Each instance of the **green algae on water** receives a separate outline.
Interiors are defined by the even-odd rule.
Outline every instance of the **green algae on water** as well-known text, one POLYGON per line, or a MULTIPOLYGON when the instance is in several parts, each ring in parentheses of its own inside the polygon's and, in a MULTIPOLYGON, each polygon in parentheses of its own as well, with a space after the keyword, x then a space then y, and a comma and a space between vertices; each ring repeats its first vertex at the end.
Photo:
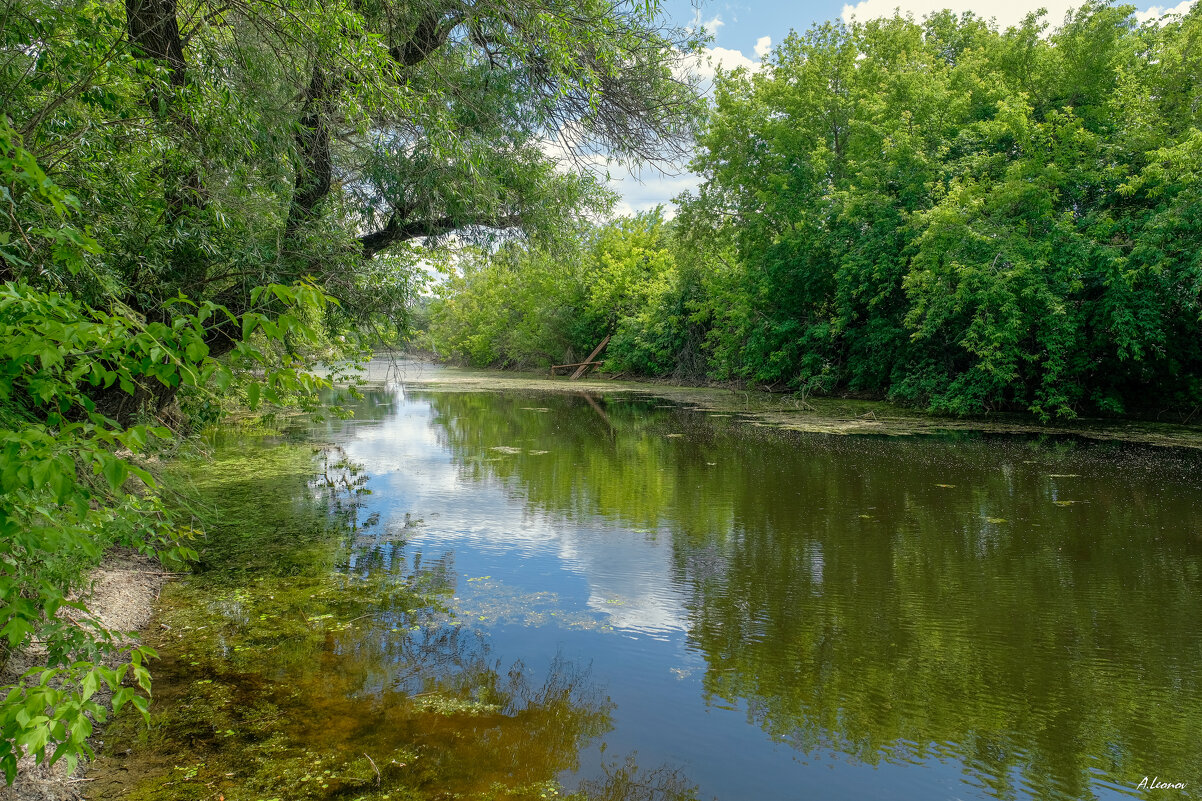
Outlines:
POLYGON ((1145 444, 1166 447, 1202 448, 1202 426, 1130 420, 1083 419, 1045 424, 1022 414, 996 414, 979 417, 956 417, 926 412, 883 401, 836 398, 800 398, 794 395, 714 387, 692 387, 626 380, 611 380, 592 375, 573 382, 564 377, 550 378, 542 374, 422 365, 380 359, 368 366, 367 382, 403 379, 406 385, 440 392, 495 393, 588 394, 614 403, 625 400, 654 402, 657 408, 690 408, 713 417, 740 415, 751 425, 809 433, 849 435, 860 434, 890 436, 943 435, 956 432, 1035 435, 1073 436, 1096 440, 1145 444))

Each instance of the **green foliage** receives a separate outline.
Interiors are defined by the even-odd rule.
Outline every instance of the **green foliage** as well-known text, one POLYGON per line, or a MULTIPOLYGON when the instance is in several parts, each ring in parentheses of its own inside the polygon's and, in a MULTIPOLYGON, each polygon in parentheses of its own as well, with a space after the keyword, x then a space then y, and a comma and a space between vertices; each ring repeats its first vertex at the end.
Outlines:
POLYGON ((679 309, 673 309, 672 291, 676 281, 675 261, 667 241, 667 231, 657 210, 631 219, 621 220, 596 232, 589 243, 587 263, 585 316, 601 331, 614 334, 604 358, 612 369, 656 374, 670 369, 672 342, 681 324, 679 309))
POLYGON ((1196 224, 1186 221, 1197 186, 1187 152, 1197 154, 1197 106, 1186 109, 1179 75, 1202 20, 1198 13, 1137 28, 1128 7, 1084 5, 1047 38, 1037 17, 1001 32, 971 15, 934 14, 921 23, 899 17, 846 26, 825 24, 781 43, 762 73, 725 76, 695 166, 706 179, 698 196, 686 198, 695 227, 734 239, 740 263, 732 281, 743 303, 716 302, 713 312, 728 315, 714 335, 715 353, 734 375, 803 387, 814 383, 886 395, 961 414, 1016 407, 1047 419, 1081 413, 1192 409, 1200 401, 1196 336, 1200 313, 1196 224), (1162 232, 1170 228, 1181 249, 1166 252, 1162 232))
POLYGON ((481 254, 459 261, 459 269, 438 287, 438 296, 431 305, 430 340, 436 351, 476 365, 543 365, 569 363, 585 358, 605 335, 613 336, 603 357, 609 369, 655 374, 673 371, 674 359, 689 328, 689 312, 676 265, 669 228, 659 210, 583 230, 577 239, 558 250, 511 244, 492 255, 481 254))
MULTIPOLYGON (((501 344, 500 333, 543 325, 554 311, 561 332, 553 340, 579 349, 613 332, 607 366, 649 374, 738 379, 801 391, 866 393, 960 414, 1019 409, 1045 420, 1088 414, 1174 413, 1187 418, 1202 404, 1202 194, 1202 134, 1198 84, 1202 10, 1137 26, 1128 7, 1093 2, 1081 7, 1050 33, 1036 15, 1005 32, 971 14, 936 13, 919 22, 898 16, 849 25, 829 22, 785 39, 755 74, 742 70, 720 76, 693 168, 704 178, 698 192, 681 197, 680 216, 668 227, 635 220, 600 228, 554 270, 543 255, 508 261, 504 282, 489 282, 488 306, 509 308, 507 322, 486 330, 466 315, 458 324, 474 363, 530 361, 521 344, 501 344), (549 293, 552 273, 569 288, 549 293)), ((448 285, 446 305, 483 290, 469 280, 448 285)))
POLYGON ((380 342, 404 341, 424 270, 450 238, 491 242, 500 228, 545 234, 610 201, 593 178, 560 168, 574 156, 603 150, 626 162, 678 152, 698 110, 695 88, 672 71, 698 44, 696 37, 660 25, 658 3, 558 2, 312 2, 217 4, 168 0, 0 0, 0 491, 0 663, 35 640, 47 647, 46 671, 25 675, 0 705, 0 758, 8 779, 22 748, 52 760, 83 755, 96 680, 112 685, 117 706, 129 696, 121 680, 142 672, 143 651, 118 643, 69 598, 106 546, 120 544, 184 561, 196 555, 181 539, 149 466, 182 433, 164 424, 212 422, 233 401, 256 407, 308 398, 323 384, 304 370, 316 360, 333 362, 380 342), (546 145, 561 143, 560 159, 546 145))
MULTIPOLYGON (((132 5, 98 0, 3 0, 0 7, 5 23, 0 53, 0 102, 32 157, 75 197, 103 252, 87 279, 69 284, 86 303, 114 295, 147 319, 173 316, 166 304, 182 293, 197 303, 210 299, 239 316, 250 308, 252 288, 307 280, 341 302, 323 310, 330 338, 366 332, 369 341, 402 336, 430 247, 456 239, 490 240, 498 229, 520 228, 527 234, 553 232, 582 212, 596 213, 610 201, 594 179, 559 167, 597 149, 626 161, 678 152, 697 106, 694 87, 673 77, 673 69, 698 42, 658 23, 658 3, 606 3, 589 0, 458 3, 338 2, 253 3, 225 6, 152 0, 132 5)), ((63 289, 62 275, 40 274, 6 255, 5 274, 63 289)), ((208 340, 221 356, 238 336, 216 328, 208 340)), ((0 246, 7 254, 18 236, 0 224, 0 246)))
MULTIPOLYGON (((84 589, 83 577, 107 547, 118 543, 177 563, 197 557, 160 497, 159 485, 143 458, 177 436, 171 429, 149 418, 122 424, 105 412, 114 397, 132 400, 182 388, 210 396, 235 382, 235 370, 210 355, 205 332, 233 315, 210 301, 198 305, 180 297, 170 322, 147 321, 115 301, 108 310, 89 306, 70 294, 36 288, 21 280, 0 286, 0 636, 2 661, 36 643, 45 650, 44 666, 31 669, 5 689, 0 706, 0 766, 11 783, 22 750, 35 754, 38 762, 66 758, 69 765, 90 752, 86 742, 94 721, 104 721, 104 707, 93 698, 102 683, 109 688, 114 710, 128 702, 145 712, 151 684, 145 662, 155 652, 113 636, 73 595, 84 589)), ((59 222, 56 228, 18 227, 21 236, 4 253, 5 262, 33 266, 46 253, 52 259, 42 269, 77 275, 87 270, 87 256, 101 251, 92 237, 71 224, 77 201, 47 178, 8 126, 0 126, 0 186, 17 222, 42 214, 59 222)), ((314 391, 323 383, 293 366, 280 366, 255 341, 314 338, 317 333, 303 322, 308 309, 320 309, 329 299, 312 285, 269 286, 253 293, 254 306, 237 320, 245 337, 233 349, 232 362, 257 365, 264 378, 246 384, 252 407, 260 397, 277 402, 283 392, 314 391)))
POLYGON ((539 251, 528 253, 510 245, 490 259, 479 253, 467 254, 459 260, 459 269, 437 288, 437 296, 430 304, 429 332, 432 345, 438 352, 454 356, 474 365, 544 363, 557 361, 569 346, 565 327, 578 301, 576 283, 561 273, 554 260, 539 251))

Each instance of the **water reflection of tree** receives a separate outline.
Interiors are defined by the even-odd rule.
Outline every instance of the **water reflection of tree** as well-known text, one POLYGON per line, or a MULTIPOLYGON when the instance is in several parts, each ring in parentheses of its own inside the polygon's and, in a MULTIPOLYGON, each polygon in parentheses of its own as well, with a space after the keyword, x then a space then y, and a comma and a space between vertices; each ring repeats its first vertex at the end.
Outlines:
POLYGON ((1150 771, 1191 780, 1202 776, 1202 667, 1202 546, 1198 458, 1170 451, 962 436, 954 447, 939 441, 794 436, 753 430, 692 412, 657 409, 650 402, 607 405, 613 436, 587 405, 573 398, 430 394, 445 441, 459 459, 464 477, 508 482, 538 511, 573 518, 599 517, 672 534, 675 586, 689 598, 690 638, 709 663, 704 685, 708 697, 746 704, 751 719, 772 737, 803 750, 834 749, 868 762, 954 757, 990 795, 1088 798, 1098 777, 1129 787, 1150 771), (502 458, 488 451, 499 444, 523 449, 502 458))
POLYGON ((683 521, 698 531, 716 531, 730 525, 729 509, 704 502, 706 492, 714 490, 714 470, 718 454, 704 416, 655 411, 656 400, 593 398, 605 408, 606 418, 599 417, 592 405, 581 395, 451 393, 419 393, 433 405, 439 439, 457 455, 461 477, 467 480, 514 482, 529 508, 584 520, 596 516, 616 519, 633 527, 654 532, 662 524, 678 525, 683 521), (502 453, 495 448, 513 449, 502 453))
MULTIPOLYGON (((562 772, 575 769, 581 747, 610 729, 611 704, 586 671, 560 658, 545 666, 504 665, 493 657, 485 637, 431 612, 432 592, 449 587, 451 564, 358 543, 360 470, 337 451, 271 446, 250 449, 244 442, 234 451, 223 449, 193 477, 177 476, 178 485, 196 494, 196 508, 208 520, 204 572, 174 588, 162 614, 163 629, 155 641, 164 659, 157 673, 153 737, 147 740, 128 719, 112 735, 139 748, 113 757, 150 773, 132 797, 159 798, 213 797, 212 787, 224 788, 225 796, 309 798, 376 797, 399 789, 411 798, 442 797, 449 792, 475 797, 537 796, 536 788, 550 789, 562 772), (173 765, 194 765, 180 779, 173 765), (320 479, 311 482, 316 455, 320 479)), ((109 771, 123 788, 131 779, 118 764, 109 771)))
POLYGON ((601 778, 581 782, 580 793, 590 801, 694 801, 698 798, 696 786, 690 783, 681 770, 666 766, 648 769, 637 764, 637 755, 627 755, 624 761, 603 764, 601 778))
POLYGON ((590 680, 589 672, 559 658, 541 672, 519 663, 504 666, 492 658, 482 640, 467 632, 445 631, 409 639, 414 662, 402 664, 397 684, 382 691, 364 680, 370 671, 357 671, 338 659, 301 678, 302 702, 287 718, 311 723, 293 733, 297 744, 327 752, 343 752, 351 760, 359 753, 375 754, 384 774, 382 787, 439 793, 460 793, 472 798, 498 785, 512 789, 554 781, 559 774, 577 768, 580 749, 610 728, 611 703, 590 680), (394 758, 397 753, 409 754, 409 758, 394 758))

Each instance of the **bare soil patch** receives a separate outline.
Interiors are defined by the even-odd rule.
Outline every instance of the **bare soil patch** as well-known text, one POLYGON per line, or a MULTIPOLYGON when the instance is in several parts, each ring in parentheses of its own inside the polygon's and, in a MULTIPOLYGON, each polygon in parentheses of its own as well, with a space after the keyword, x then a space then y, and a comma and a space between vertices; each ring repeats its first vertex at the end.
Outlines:
MULTIPOLYGON (((167 577, 158 561, 128 549, 118 548, 110 551, 89 577, 90 591, 82 595, 90 611, 108 629, 128 635, 139 632, 150 622, 156 600, 167 577)), ((19 762, 17 778, 11 787, 0 786, 0 801, 75 801, 82 798, 87 786, 86 767, 82 763, 71 776, 66 773, 65 763, 35 765, 33 756, 28 755, 19 762)), ((41 663, 45 653, 35 645, 24 652, 13 656, 0 675, 0 685, 12 683, 24 671, 41 663)), ((102 744, 104 736, 102 729, 98 728, 92 739, 93 749, 102 744)), ((101 697, 100 702, 107 705, 108 697, 101 697)), ((107 689, 97 695, 108 695, 107 689)))

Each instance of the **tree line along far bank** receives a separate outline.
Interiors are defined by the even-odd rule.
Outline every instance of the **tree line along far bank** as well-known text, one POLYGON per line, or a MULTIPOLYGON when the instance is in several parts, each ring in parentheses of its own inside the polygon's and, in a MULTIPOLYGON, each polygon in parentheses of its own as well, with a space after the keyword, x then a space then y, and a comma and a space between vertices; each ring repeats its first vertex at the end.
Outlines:
POLYGON ((1189 419, 1202 399, 1202 9, 1139 24, 1131 7, 1089 2, 1054 28, 1036 14, 1006 31, 970 14, 823 24, 786 38, 754 73, 744 69, 719 74, 691 165, 701 185, 678 198, 678 214, 668 222, 660 211, 581 228, 552 247, 522 242, 463 258, 430 304, 427 341, 437 353, 479 365, 538 365, 582 359, 605 334, 613 334, 604 357, 607 370, 690 379, 739 380, 805 392, 874 395, 949 413, 1028 412, 1046 420, 1088 415, 1137 414, 1189 419))

